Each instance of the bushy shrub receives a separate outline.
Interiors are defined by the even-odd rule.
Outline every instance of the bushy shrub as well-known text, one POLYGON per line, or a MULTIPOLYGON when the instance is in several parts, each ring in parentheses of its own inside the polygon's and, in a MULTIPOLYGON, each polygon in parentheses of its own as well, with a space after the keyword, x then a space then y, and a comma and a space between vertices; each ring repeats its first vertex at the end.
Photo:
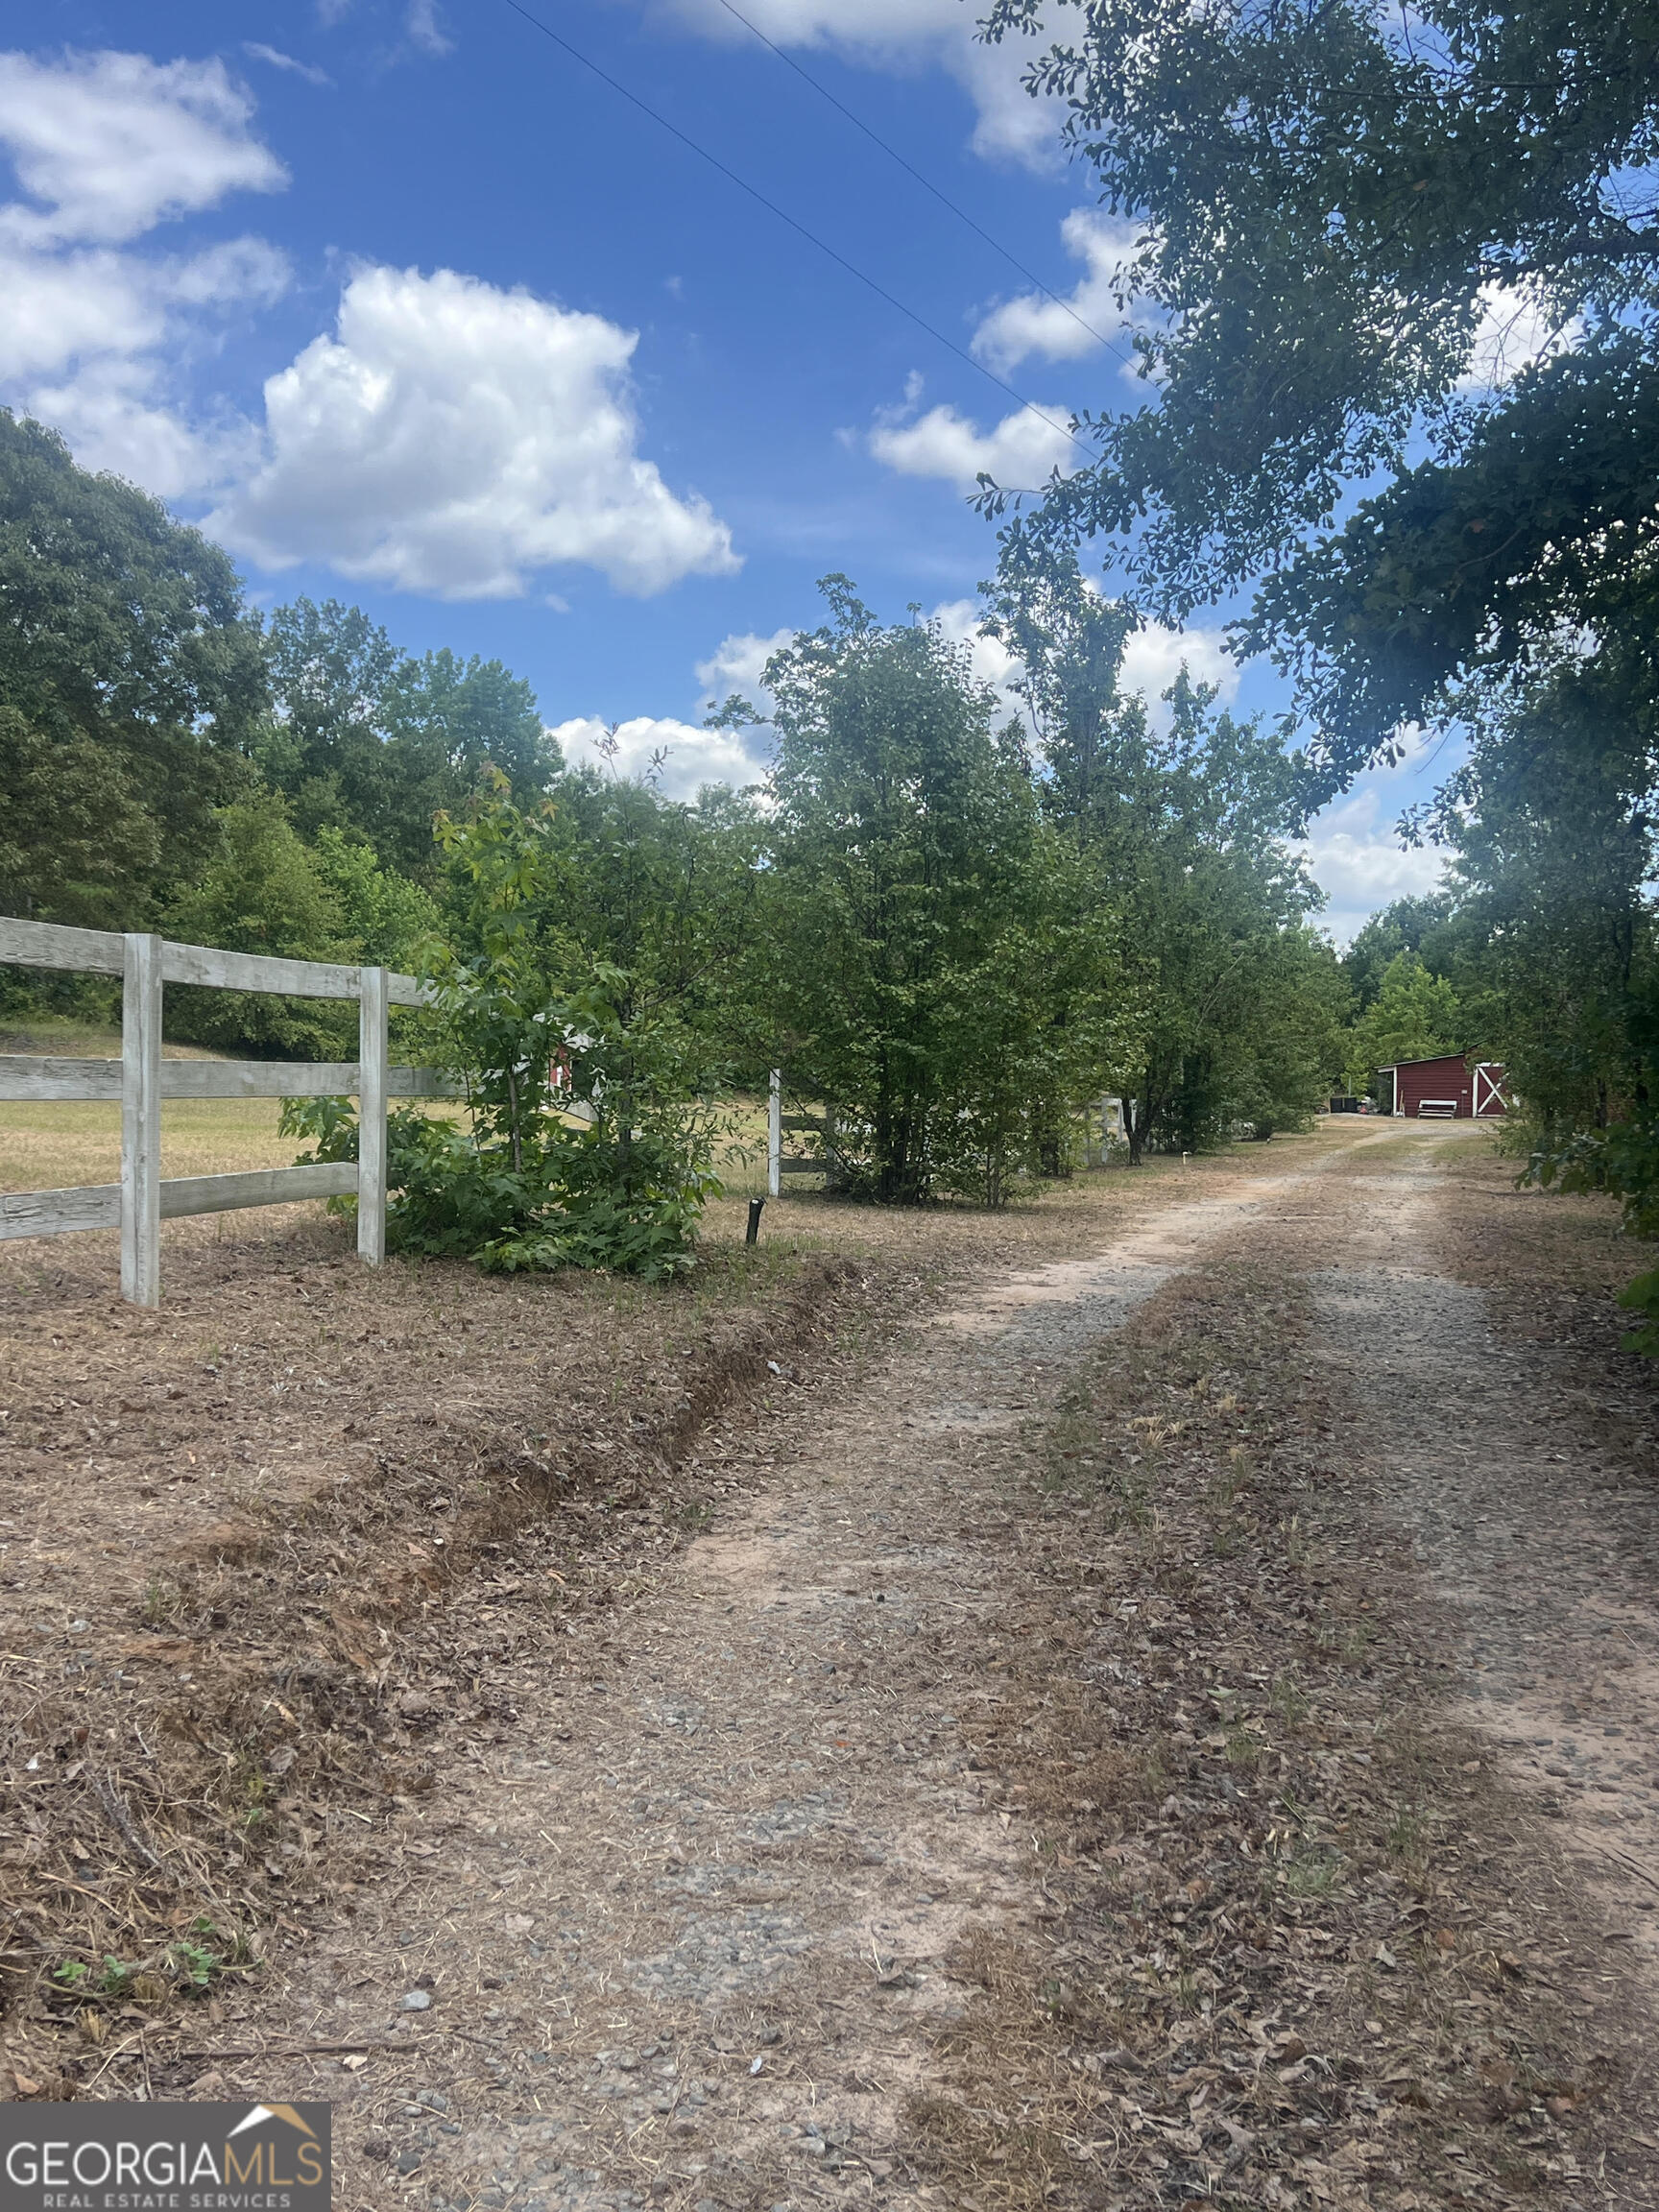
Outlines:
MULTIPOLYGON (((427 946, 423 964, 435 1000, 425 1024, 432 1050, 464 1088, 466 1122, 404 1108, 388 1117, 389 1250, 470 1259, 488 1271, 605 1267, 658 1280, 689 1267, 702 1206, 719 1189, 710 1162, 725 1118, 716 1102, 722 1077, 672 998, 637 971, 578 954, 560 926, 562 874, 551 807, 521 813, 498 780, 463 825, 442 824, 451 880, 450 935, 427 946), (585 970, 578 988, 565 980, 576 966, 585 970)), ((291 1104, 283 1127, 312 1140, 311 1159, 355 1159, 358 1128, 347 1100, 291 1104)))

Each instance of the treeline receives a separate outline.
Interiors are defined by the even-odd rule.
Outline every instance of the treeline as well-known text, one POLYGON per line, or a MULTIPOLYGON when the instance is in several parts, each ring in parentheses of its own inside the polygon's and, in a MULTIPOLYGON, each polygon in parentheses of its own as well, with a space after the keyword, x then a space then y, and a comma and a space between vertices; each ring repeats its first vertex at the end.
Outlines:
MULTIPOLYGON (((826 580, 827 619, 777 656, 765 673, 776 764, 754 792, 709 787, 693 803, 559 757, 529 688, 497 662, 402 652, 357 609, 302 600, 261 619, 222 553, 131 487, 82 471, 49 430, 0 416, 0 897, 10 912, 111 928, 146 927, 238 950, 418 967, 445 981, 449 1039, 477 1094, 504 1081, 488 1142, 522 1164, 537 1104, 574 1085, 632 1099, 630 1130, 648 1130, 655 1099, 679 1132, 658 1163, 681 1193, 697 1185, 716 1098, 781 1063, 793 1093, 832 1104, 841 1187, 898 1204, 951 1192, 999 1204, 1021 1177, 1069 1172, 1085 1104, 1120 1096, 1132 1156, 1303 1122, 1339 1067, 1348 993, 1334 954, 1311 924, 1319 897, 1291 854, 1296 780, 1272 733, 1230 715, 1184 674, 1158 708, 1118 687, 1131 616, 1089 589, 1073 563, 998 579, 985 619, 1022 659, 1024 714, 1013 717, 935 625, 879 623, 843 577, 826 580)), ((349 1055, 342 1009, 180 989, 167 1001, 174 1034, 245 1052, 349 1055)), ((4 988, 64 1005, 104 986, 12 973, 4 988)), ((758 706, 733 698, 713 720, 758 720, 758 706)))
MULTIPOLYGON (((496 661, 402 654, 358 609, 302 600, 261 621, 224 553, 127 484, 80 469, 54 432, 0 411, 0 904, 11 913, 112 929, 149 927, 242 950, 400 962, 439 920, 435 814, 463 805, 492 764, 527 794, 542 789, 563 767, 528 688, 496 661)), ((179 996, 177 1033, 263 1049, 308 1049, 301 1011, 201 994, 179 996)), ((65 1005, 97 997, 102 986, 67 979, 47 994, 65 1005)), ((14 970, 0 980, 15 1003, 22 986, 14 970)))

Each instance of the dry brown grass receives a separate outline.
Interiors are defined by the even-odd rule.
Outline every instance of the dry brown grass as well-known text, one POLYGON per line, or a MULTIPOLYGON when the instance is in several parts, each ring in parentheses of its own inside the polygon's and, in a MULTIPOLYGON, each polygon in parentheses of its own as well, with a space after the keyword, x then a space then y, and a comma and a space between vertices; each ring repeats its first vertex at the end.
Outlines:
MULTIPOLYGON (((120 1110, 117 1104, 0 1103, 0 1191, 113 1183, 119 1175, 120 1110)), ((163 1174, 193 1175, 289 1165, 295 1157, 294 1142, 277 1135, 279 1100, 168 1101, 162 1108, 163 1174)), ((27 1027, 0 1028, 0 1052, 119 1059, 120 1031, 72 1022, 32 1021, 27 1027)), ((196 1047, 168 1044, 166 1057, 200 1060, 220 1057, 196 1047)))
POLYGON ((560 1529, 541 1584, 546 1601, 605 1600, 589 1571, 620 1527, 659 1559, 682 1541, 672 1479, 685 1443, 714 1407, 766 1383, 766 1361, 833 1320, 838 1270, 817 1260, 725 1252, 694 1285, 661 1296, 591 1277, 506 1286, 457 1267, 359 1272, 330 1224, 271 1242, 177 1251, 165 1313, 152 1317, 62 1278, 12 1286, 1 1394, 7 1441, 0 1623, 0 1774, 8 1815, 0 1876, 8 1993, 46 2022, 69 2008, 95 2045, 121 2006, 159 2006, 187 1986, 190 1930, 230 1968, 293 1900, 311 1897, 338 1836, 426 1785, 409 1686, 444 1673, 458 1596, 532 1525, 560 1529), (124 1964, 95 1996, 89 1984, 107 1954, 124 1964))

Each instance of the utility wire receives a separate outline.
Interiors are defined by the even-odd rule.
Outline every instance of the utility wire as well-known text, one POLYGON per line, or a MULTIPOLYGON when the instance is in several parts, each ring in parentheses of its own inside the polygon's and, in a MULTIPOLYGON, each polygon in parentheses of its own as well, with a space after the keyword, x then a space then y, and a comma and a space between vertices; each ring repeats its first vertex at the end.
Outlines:
POLYGON ((770 51, 968 228, 1093 339, 1128 364, 1134 357, 1083 318, 1068 301, 1058 295, 981 225, 790 54, 776 43, 730 0, 720 0, 720 5, 770 51))
POLYGON ((917 326, 937 343, 1071 443, 1094 461, 1097 453, 1075 431, 1047 413, 962 348, 680 128, 517 0, 503 0, 503 4, 751 198, 917 326))

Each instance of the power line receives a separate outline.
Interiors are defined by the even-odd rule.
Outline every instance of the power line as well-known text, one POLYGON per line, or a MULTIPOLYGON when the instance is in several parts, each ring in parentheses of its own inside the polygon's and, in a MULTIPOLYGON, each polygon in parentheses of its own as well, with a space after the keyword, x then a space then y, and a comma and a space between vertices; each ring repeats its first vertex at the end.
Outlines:
POLYGON ((1056 420, 958 345, 680 128, 517 0, 503 0, 503 4, 751 198, 959 359, 1070 442, 1093 460, 1098 455, 1073 429, 1056 420))
POLYGON ((730 0, 720 0, 720 5, 770 51, 930 194, 1093 339, 1128 365, 1134 357, 1083 318, 1068 301, 1058 295, 973 217, 791 55, 777 44, 730 0))

